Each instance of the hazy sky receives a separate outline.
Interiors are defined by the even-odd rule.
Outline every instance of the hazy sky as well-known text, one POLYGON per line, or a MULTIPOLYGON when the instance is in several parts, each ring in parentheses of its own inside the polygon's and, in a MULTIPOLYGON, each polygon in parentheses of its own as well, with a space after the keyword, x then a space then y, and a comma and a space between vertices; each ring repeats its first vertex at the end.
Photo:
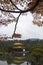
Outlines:
MULTIPOLYGON (((16 33, 18 33, 22 35, 22 37, 20 38, 16 38, 18 39, 22 39, 25 40, 23 39, 36 38, 43 39, 43 26, 41 27, 36 26, 38 25, 34 25, 32 21, 33 21, 33 18, 31 13, 29 12, 28 11, 27 15, 21 15, 18 22, 17 27, 16 33)), ((3 37, 3 34, 7 34, 6 35, 11 37, 13 33, 15 25, 15 22, 8 24, 8 26, 4 27, 6 26, 0 26, 0 33, 3 37)), ((13 12, 13 15, 17 17, 18 15, 19 14, 14 14, 13 12)))

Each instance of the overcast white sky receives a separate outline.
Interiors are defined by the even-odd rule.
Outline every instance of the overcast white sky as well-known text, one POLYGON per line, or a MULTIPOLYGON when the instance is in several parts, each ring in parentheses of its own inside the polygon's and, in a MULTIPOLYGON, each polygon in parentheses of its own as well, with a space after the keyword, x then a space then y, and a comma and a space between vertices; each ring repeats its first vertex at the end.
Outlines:
MULTIPOLYGON (((27 14, 28 15, 21 15, 18 22, 17 27, 16 33, 18 33, 22 35, 22 37, 20 38, 16 38, 21 40, 22 38, 23 40, 27 39, 36 38, 43 39, 43 26, 41 27, 37 27, 39 26, 35 25, 32 23, 33 19, 32 15, 29 11, 27 14)), ((0 26, 0 33, 1 35, 6 34, 6 35, 11 37, 13 33, 15 25, 14 21, 13 23, 8 24, 8 26, 4 27, 6 26, 0 26)), ((19 15, 12 13, 17 17, 19 15)))

